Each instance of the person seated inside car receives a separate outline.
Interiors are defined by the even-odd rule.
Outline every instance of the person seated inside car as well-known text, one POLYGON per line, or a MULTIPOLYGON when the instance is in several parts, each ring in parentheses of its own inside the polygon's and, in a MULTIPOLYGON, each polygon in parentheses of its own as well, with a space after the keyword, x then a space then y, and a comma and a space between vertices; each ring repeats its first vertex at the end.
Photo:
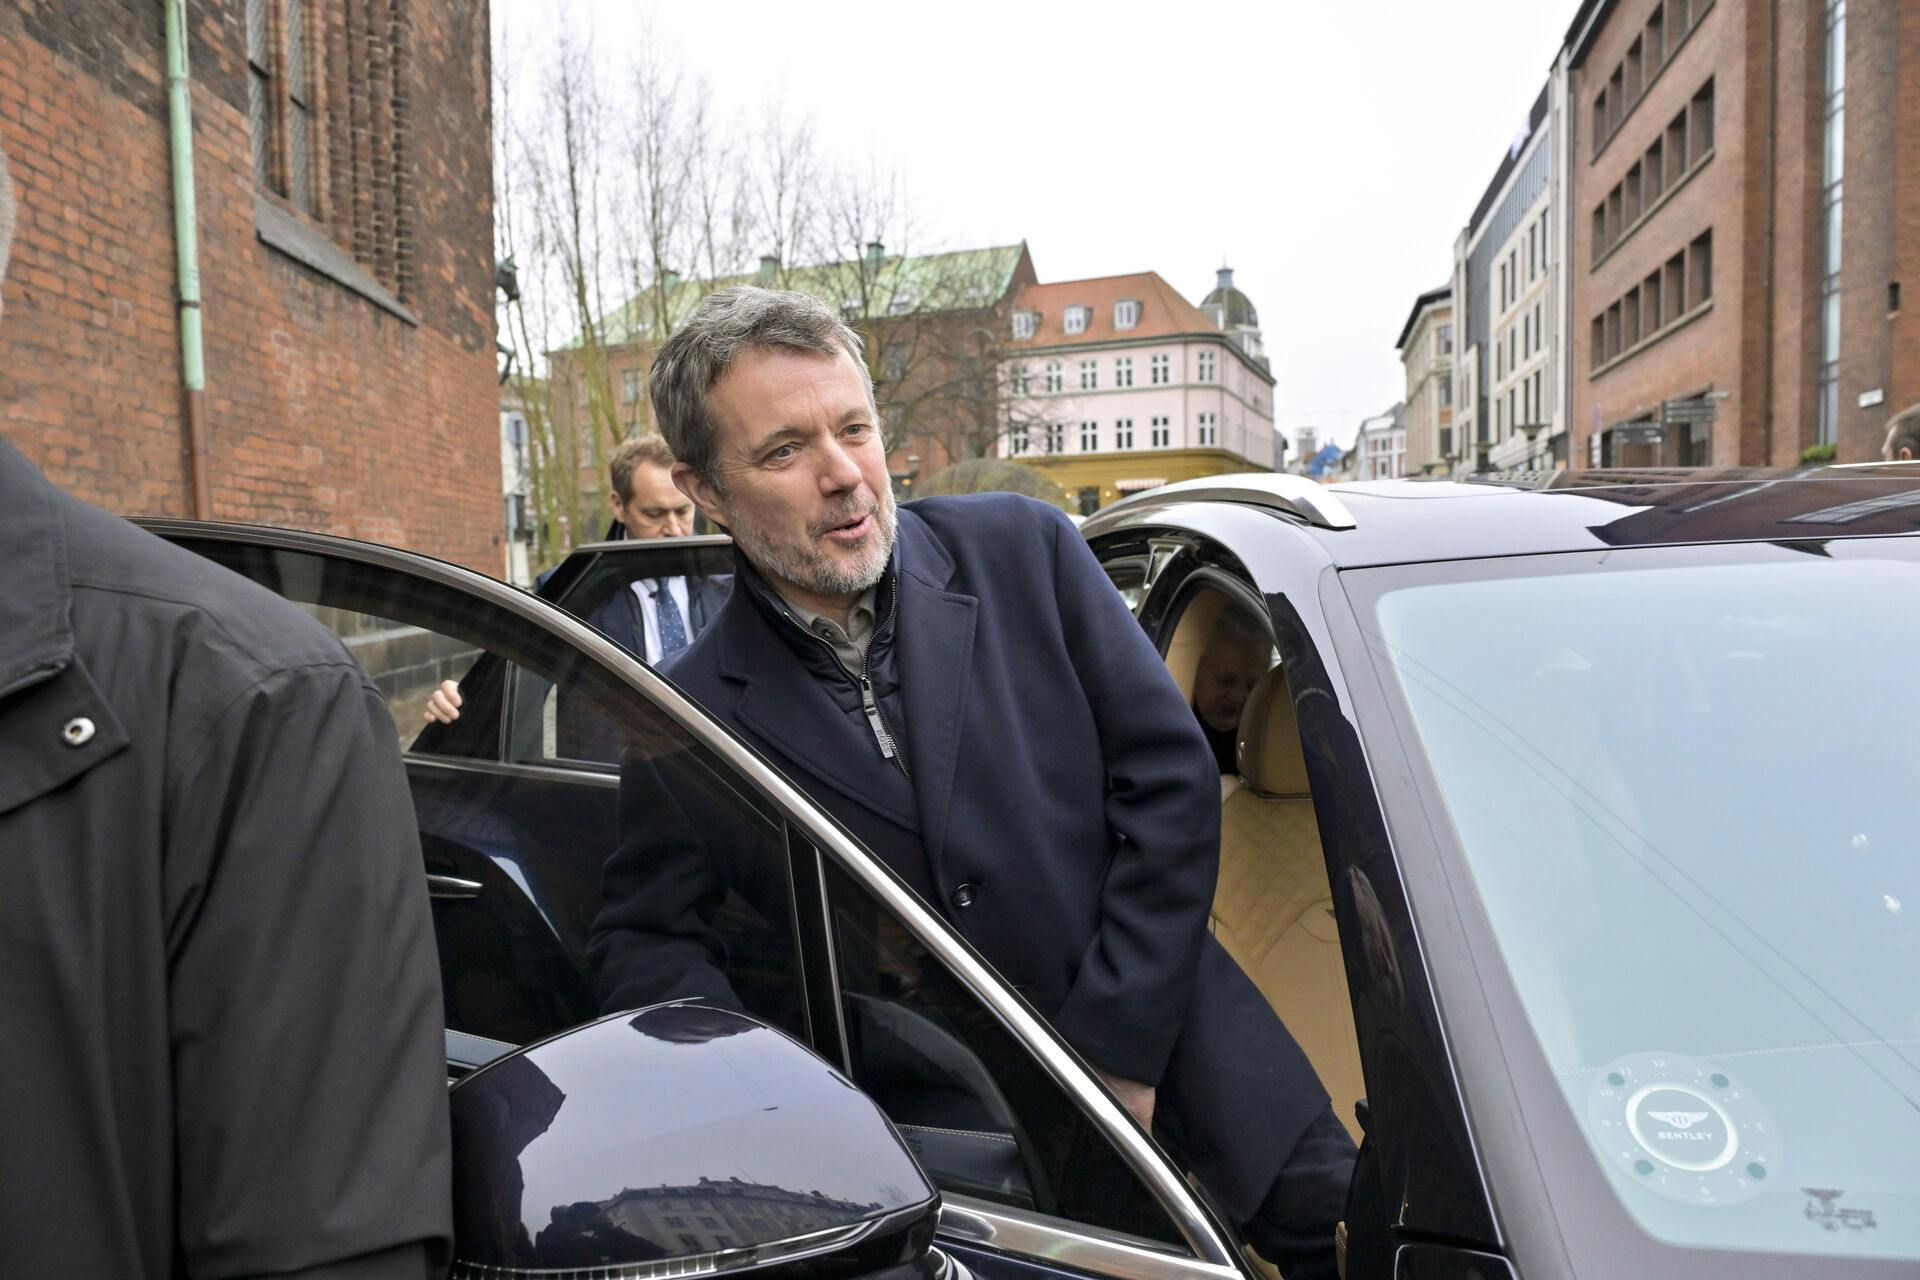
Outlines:
POLYGON ((1248 698, 1272 664, 1270 640, 1259 620, 1240 607, 1223 608, 1200 658, 1195 674, 1192 705, 1223 777, 1235 775, 1238 728, 1248 698))

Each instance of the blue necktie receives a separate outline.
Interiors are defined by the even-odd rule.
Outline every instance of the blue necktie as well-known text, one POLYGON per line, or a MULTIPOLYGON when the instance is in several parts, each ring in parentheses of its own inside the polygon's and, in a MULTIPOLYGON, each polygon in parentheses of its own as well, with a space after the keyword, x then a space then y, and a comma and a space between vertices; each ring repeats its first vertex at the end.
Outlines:
POLYGON ((653 595, 656 605, 656 614, 660 643, 660 659, 670 657, 687 647, 688 639, 682 615, 670 587, 670 579, 657 579, 653 595))

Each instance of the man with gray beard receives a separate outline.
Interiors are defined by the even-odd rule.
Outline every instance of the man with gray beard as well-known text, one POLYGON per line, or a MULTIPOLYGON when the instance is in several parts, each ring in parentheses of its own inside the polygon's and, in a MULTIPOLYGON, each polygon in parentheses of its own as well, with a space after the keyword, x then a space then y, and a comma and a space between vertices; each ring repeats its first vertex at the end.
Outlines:
MULTIPOLYGON (((1353 1151, 1309 1063, 1258 991, 1207 931, 1219 852, 1219 783, 1211 749, 1162 660, 1061 510, 1010 493, 926 499, 895 511, 874 395, 858 338, 828 306, 806 296, 743 286, 714 294, 659 351, 649 382, 655 416, 675 456, 674 483, 735 540, 739 572, 729 604, 665 673, 808 792, 980 952, 1092 1066, 1123 1107, 1193 1169, 1257 1248, 1291 1277, 1330 1276, 1353 1151)), ((608 864, 590 948, 607 1012, 685 996, 758 1010, 769 961, 761 955, 730 969, 722 918, 737 894, 771 922, 793 913, 784 853, 699 802, 696 770, 636 745, 623 764, 620 845, 608 864)), ((964 1147, 983 1105, 964 1064, 944 1062, 903 1084, 913 1052, 952 1040, 962 1000, 927 996, 942 980, 904 944, 879 960, 866 995, 843 901, 834 903, 849 1055, 857 1077, 900 1123, 964 1147), (915 1000, 947 1023, 934 1031, 898 1013, 915 1000)), ((951 1165, 930 1145, 922 1158, 948 1188, 975 1189, 984 1146, 951 1165)), ((1126 1227, 1099 1193, 1085 1194, 1082 1220, 1126 1227)), ((887 920, 875 917, 866 954, 886 953, 887 920)), ((1060 1213, 1077 1189, 1057 1176, 1060 1213)))

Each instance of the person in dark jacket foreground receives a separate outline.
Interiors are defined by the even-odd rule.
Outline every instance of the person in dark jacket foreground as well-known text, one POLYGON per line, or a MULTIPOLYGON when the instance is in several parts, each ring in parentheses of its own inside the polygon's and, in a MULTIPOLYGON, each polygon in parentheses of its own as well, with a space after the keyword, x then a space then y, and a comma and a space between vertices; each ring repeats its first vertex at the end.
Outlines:
MULTIPOLYGON (((860 341, 828 308, 805 296, 746 287, 715 293, 659 353, 650 380, 655 415, 677 458, 675 482, 737 542, 740 581, 712 627, 665 670, 680 686, 809 791, 986 956, 1094 1067, 1126 1108, 1188 1161, 1256 1248, 1292 1278, 1335 1275, 1333 1239, 1355 1153, 1310 1065, 1263 997, 1206 930, 1219 849, 1219 773, 1192 710, 1070 521, 1057 508, 1012 495, 927 499, 896 511, 860 341)), ((634 786, 645 766, 624 773, 621 844, 606 868, 605 901, 590 943, 606 1011, 685 996, 733 1002, 712 920, 747 855, 695 822, 663 820, 659 788, 634 786)))
MULTIPOLYGON (((334 1280, 421 1280, 443 1266, 450 1228, 448 1136, 439 976, 412 806, 385 702, 331 633, 275 595, 55 490, 10 444, 0 439, 0 1013, 0 1274, 9 1280, 262 1275, 334 1280)), ((4 271, 11 208, 0 156, 0 274, 4 271)))

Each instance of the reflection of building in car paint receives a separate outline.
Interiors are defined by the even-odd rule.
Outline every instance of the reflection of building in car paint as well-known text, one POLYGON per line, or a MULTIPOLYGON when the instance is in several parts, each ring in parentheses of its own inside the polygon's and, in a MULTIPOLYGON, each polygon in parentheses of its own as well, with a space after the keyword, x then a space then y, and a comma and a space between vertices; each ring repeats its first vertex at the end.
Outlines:
POLYGON ((788 1240, 869 1217, 883 1207, 877 1203, 861 1204, 830 1198, 817 1191, 805 1192, 747 1182, 735 1177, 719 1183, 702 1177, 698 1184, 626 1189, 610 1199, 553 1208, 551 1225, 541 1232, 541 1251, 561 1242, 554 1236, 589 1239, 610 1233, 657 1244, 665 1256, 680 1257, 788 1240))

